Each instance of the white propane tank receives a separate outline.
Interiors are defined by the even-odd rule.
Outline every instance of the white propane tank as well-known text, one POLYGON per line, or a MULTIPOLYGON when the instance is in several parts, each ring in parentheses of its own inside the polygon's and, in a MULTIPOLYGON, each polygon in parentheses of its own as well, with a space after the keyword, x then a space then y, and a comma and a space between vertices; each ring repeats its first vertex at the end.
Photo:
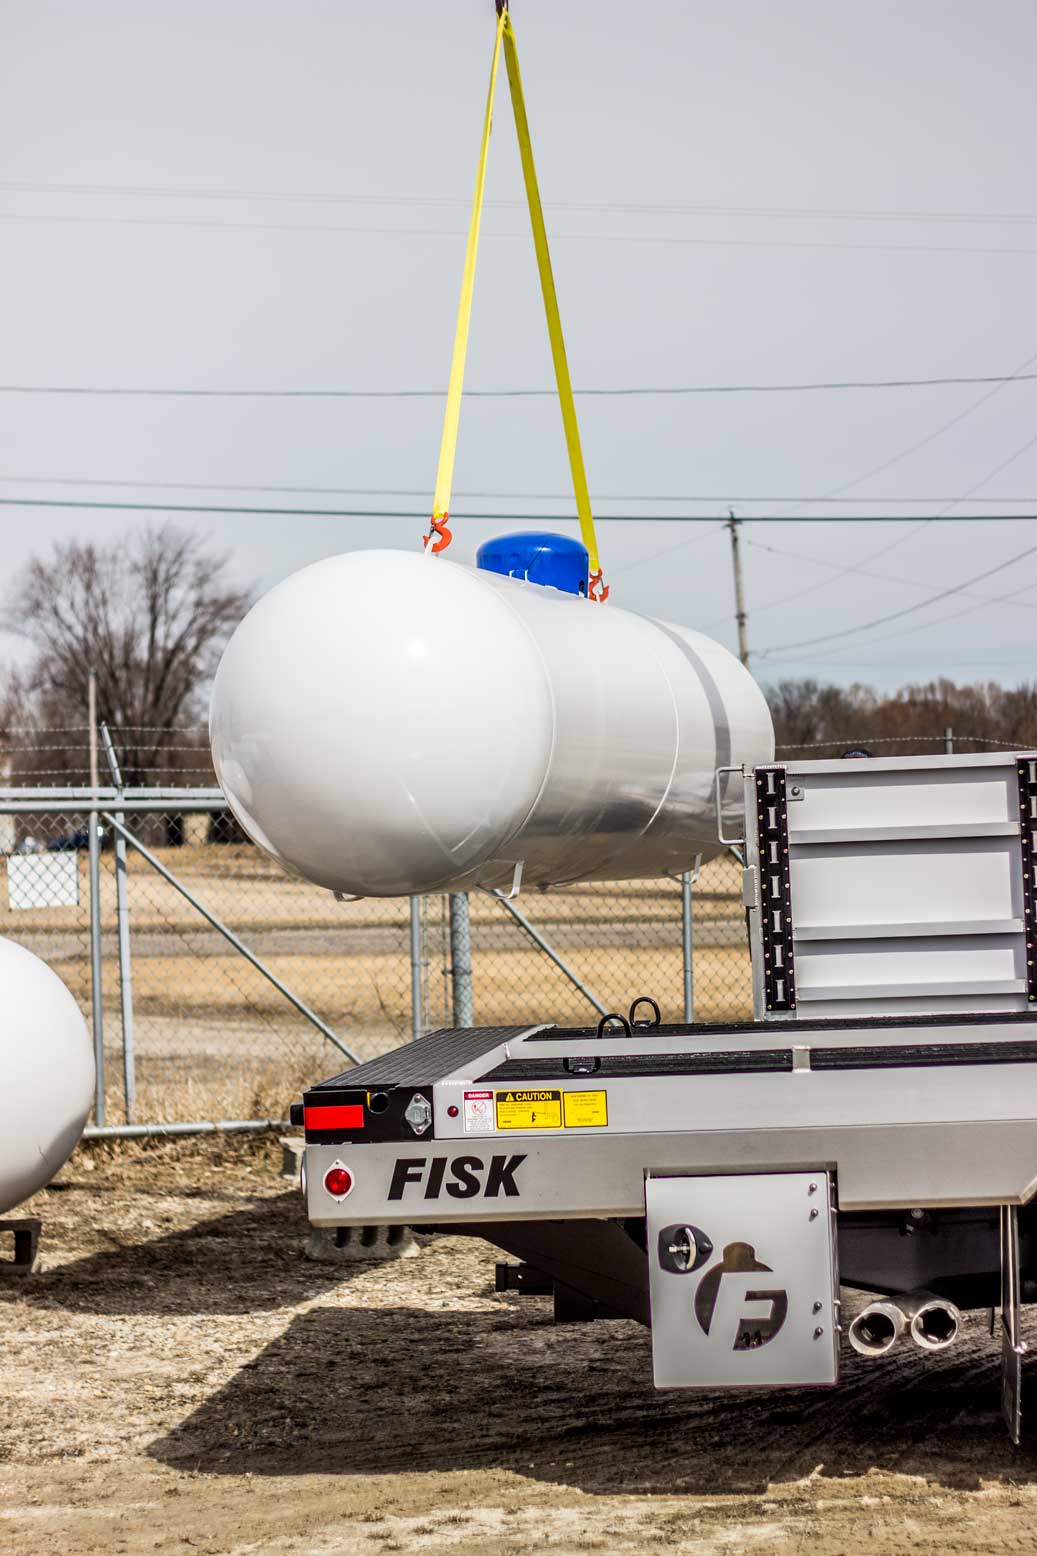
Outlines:
POLYGON ((78 1004, 58 976, 42 960, 11 940, 0 939, 0 987, 4 995, 4 1019, 0 1037, 0 1214, 13 1208, 47 1184, 70 1156, 80 1138, 92 1103, 95 1071, 91 1041, 78 1004))
POLYGON ((416 553, 378 550, 349 553, 318 562, 285 579, 254 606, 231 638, 215 678, 209 727, 216 770, 231 807, 247 833, 290 871, 345 895, 392 896, 488 887, 539 886, 680 872, 718 852, 713 777, 718 767, 772 759, 773 729, 763 694, 739 661, 720 645, 695 632, 554 589, 416 553))

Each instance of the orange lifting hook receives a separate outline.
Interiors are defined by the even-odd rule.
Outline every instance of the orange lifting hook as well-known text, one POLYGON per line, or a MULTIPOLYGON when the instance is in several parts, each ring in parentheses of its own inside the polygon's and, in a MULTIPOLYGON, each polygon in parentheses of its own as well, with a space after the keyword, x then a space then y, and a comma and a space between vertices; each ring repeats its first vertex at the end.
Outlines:
POLYGON ((596 571, 591 572, 589 576, 588 593, 588 599, 602 604, 609 596, 610 590, 609 586, 604 584, 602 570, 600 566, 596 571))
POLYGON ((431 549, 432 554, 438 554, 446 549, 452 541, 452 532, 447 526, 448 513, 430 518, 430 533, 424 537, 424 545, 426 549, 431 549), (439 538, 430 545, 433 540, 433 534, 439 538))

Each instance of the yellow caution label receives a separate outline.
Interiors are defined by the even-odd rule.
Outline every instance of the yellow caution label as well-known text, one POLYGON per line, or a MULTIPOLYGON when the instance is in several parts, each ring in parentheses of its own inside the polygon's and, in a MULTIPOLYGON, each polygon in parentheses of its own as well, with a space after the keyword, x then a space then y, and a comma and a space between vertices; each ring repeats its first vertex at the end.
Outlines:
POLYGON ((565 1128, 597 1127, 606 1126, 608 1122, 607 1111, 607 1094, 604 1090, 584 1091, 568 1091, 564 1093, 564 1124, 565 1128))
POLYGON ((561 1129, 562 1125, 562 1092, 556 1089, 516 1089, 495 1092, 496 1125, 499 1130, 510 1130, 561 1129))

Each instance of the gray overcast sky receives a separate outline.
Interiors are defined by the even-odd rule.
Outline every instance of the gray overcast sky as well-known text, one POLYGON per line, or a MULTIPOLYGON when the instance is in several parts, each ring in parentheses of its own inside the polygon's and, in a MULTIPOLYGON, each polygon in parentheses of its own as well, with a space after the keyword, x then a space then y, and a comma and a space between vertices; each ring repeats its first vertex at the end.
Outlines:
MULTIPOLYGON (((1006 374, 1037 364, 1037 194, 1035 190, 1037 11, 1030 0, 786 0, 786 4, 515 0, 514 15, 573 377, 578 388, 1006 374)), ((0 0, 0 381, 9 384, 232 388, 445 389, 493 25, 491 0, 442 0, 424 5, 305 0, 0 0)), ((746 526, 751 642, 762 679, 787 672, 890 686, 925 677, 1029 679, 1037 599, 1037 552, 960 594, 857 636, 786 648, 903 609, 1037 546, 1037 523, 919 523, 944 508, 983 513, 975 499, 1037 498, 1037 384, 580 400, 586 460, 598 512, 808 513, 795 499, 839 492, 869 513, 918 511, 914 524, 746 526)), ((0 496, 426 508, 432 495, 441 400, 209 400, 0 394, 0 496), (260 492, 262 485, 333 491, 260 492)), ((467 383, 471 389, 550 386, 551 368, 503 76, 491 158, 467 383)), ((464 407, 456 481, 456 509, 573 512, 556 401, 488 399, 464 407)), ((718 526, 602 524, 602 550, 615 602, 689 623, 734 644, 727 539, 718 526)), ((233 549, 235 571, 264 585, 319 555, 374 544, 418 546, 420 521, 201 515, 184 519, 233 549)), ((0 508, 0 563, 5 573, 57 537, 119 535, 144 515, 0 508)), ((465 560, 495 524, 460 521, 451 555, 465 560)))

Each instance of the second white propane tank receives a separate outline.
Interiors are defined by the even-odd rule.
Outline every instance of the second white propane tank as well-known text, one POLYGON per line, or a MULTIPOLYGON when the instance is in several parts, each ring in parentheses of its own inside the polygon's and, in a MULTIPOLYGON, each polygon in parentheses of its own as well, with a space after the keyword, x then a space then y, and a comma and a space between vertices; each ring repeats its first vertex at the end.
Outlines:
POLYGON ((80 1137, 93 1099, 94 1059, 89 1033, 77 1003, 58 976, 39 958, 11 940, 0 939, 0 985, 4 992, 4 1019, 0 1035, 0 1213, 7 1211, 46 1185, 70 1156, 80 1137))
POLYGON ((288 869, 327 888, 358 896, 391 896, 484 887, 532 886, 677 873, 718 852, 713 792, 716 767, 771 760, 774 737, 766 702, 752 677, 724 647, 693 631, 554 589, 420 554, 385 550, 348 553, 316 563, 283 581, 259 601, 232 635, 214 682, 210 727, 215 768, 233 811, 249 834, 288 869))

